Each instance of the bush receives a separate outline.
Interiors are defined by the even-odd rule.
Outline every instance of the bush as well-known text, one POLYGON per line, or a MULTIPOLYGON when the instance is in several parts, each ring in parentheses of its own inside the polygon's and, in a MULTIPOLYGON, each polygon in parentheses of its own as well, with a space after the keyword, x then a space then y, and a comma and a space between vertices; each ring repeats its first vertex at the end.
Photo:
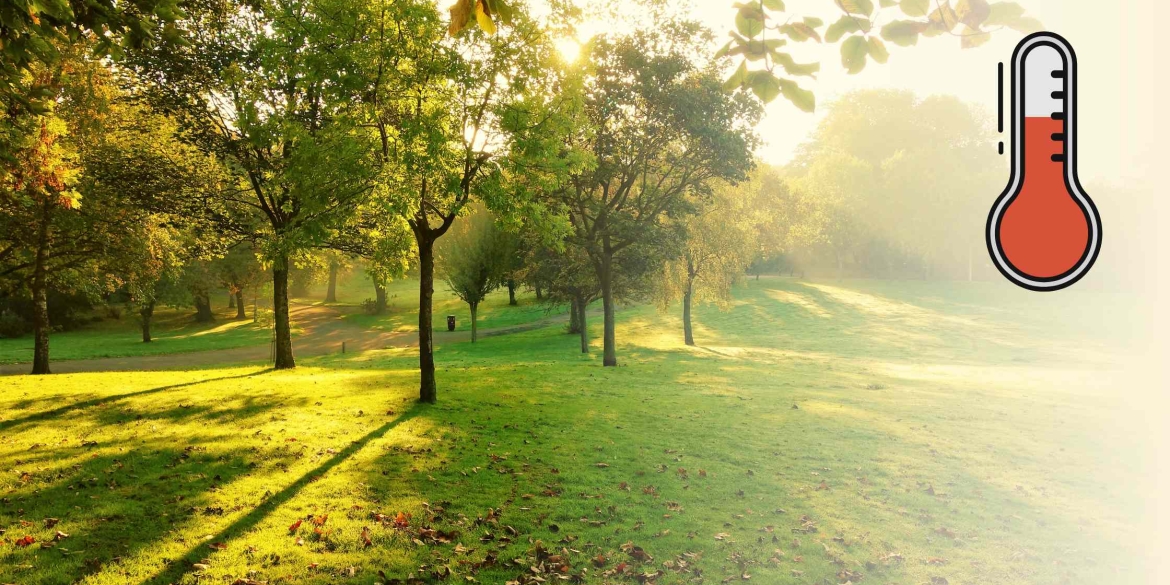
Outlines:
MULTIPOLYGON (((48 293, 48 303, 49 319, 53 329, 67 331, 76 329, 91 322, 88 313, 93 309, 90 299, 86 295, 80 294, 65 293, 50 289, 48 293)), ((31 328, 34 312, 34 305, 26 288, 13 295, 0 299, 0 313, 7 312, 11 313, 26 323, 26 332, 31 328)))
POLYGON ((29 324, 22 318, 9 310, 0 311, 0 338, 17 338, 26 334, 30 329, 29 324))
POLYGON ((373 316, 379 314, 377 301, 373 299, 367 299, 362 302, 362 308, 365 314, 373 316))

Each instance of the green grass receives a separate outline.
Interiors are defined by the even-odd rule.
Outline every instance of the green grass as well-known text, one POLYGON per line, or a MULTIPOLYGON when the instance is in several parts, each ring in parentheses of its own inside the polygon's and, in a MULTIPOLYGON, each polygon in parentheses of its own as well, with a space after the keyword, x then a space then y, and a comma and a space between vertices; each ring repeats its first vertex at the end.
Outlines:
POLYGON ((664 571, 653 583, 740 582, 748 574, 754 583, 983 583, 1152 583, 1153 525, 1147 425, 1158 424, 1145 399, 1158 392, 1131 366, 1141 360, 1131 298, 1080 292, 1036 296, 991 285, 765 280, 741 289, 729 313, 702 307, 697 314, 698 349, 681 347, 678 318, 641 307, 620 314, 621 368, 600 368, 598 353, 579 355, 576 339, 553 327, 438 348, 440 403, 415 406, 417 355, 405 349, 306 360, 292 373, 247 368, 0 378, 0 583, 45 584, 232 583, 238 579, 285 583, 391 583, 452 571, 448 582, 500 583, 566 564, 587 583, 639 583, 635 575, 664 571), (388 521, 401 512, 411 515, 405 528, 388 521), (42 550, 58 530, 70 536, 42 550), (16 546, 26 534, 38 543, 16 546))
MULTIPOLYGON (((271 334, 267 326, 253 324, 251 319, 235 321, 235 309, 217 309, 217 321, 209 324, 195 324, 190 310, 158 309, 152 327, 152 343, 142 343, 140 326, 134 315, 124 314, 121 319, 107 319, 73 331, 51 333, 50 338, 51 360, 67 360, 159 355, 234 348, 267 343, 271 334)), ((13 339, 0 339, 0 364, 31 363, 33 355, 33 339, 31 335, 13 339)))
MULTIPOLYGON (((520 290, 516 292, 517 306, 510 305, 506 288, 502 288, 488 295, 478 309, 478 324, 481 331, 487 329, 505 329, 526 326, 566 314, 568 308, 564 306, 553 307, 537 300, 532 292, 520 290)), ((418 331, 419 284, 415 278, 391 281, 387 286, 388 308, 384 315, 368 315, 359 311, 351 311, 345 316, 349 322, 367 328, 386 331, 418 331)), ((467 304, 456 297, 442 280, 436 280, 433 301, 433 328, 446 330, 446 316, 456 315, 457 331, 470 331, 470 310, 467 304)), ((356 305, 374 296, 373 288, 362 274, 356 274, 338 284, 338 304, 356 305)), ((323 292, 316 297, 324 298, 323 292)))

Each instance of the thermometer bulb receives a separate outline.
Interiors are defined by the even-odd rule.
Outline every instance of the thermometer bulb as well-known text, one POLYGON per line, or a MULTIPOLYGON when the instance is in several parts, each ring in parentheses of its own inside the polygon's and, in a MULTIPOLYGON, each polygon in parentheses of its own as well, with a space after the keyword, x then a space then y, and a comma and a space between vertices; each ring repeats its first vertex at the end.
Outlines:
POLYGON ((1012 69, 1012 177, 1008 187, 996 202, 988 221, 988 247, 995 265, 1009 280, 1025 288, 1041 291, 1059 290, 1073 284, 1087 273, 1099 253, 1101 240, 1101 222, 1094 204, 1078 183, 1076 167, 1076 59, 1072 48, 1063 38, 1051 33, 1038 33, 1023 40, 1016 49, 1012 69))

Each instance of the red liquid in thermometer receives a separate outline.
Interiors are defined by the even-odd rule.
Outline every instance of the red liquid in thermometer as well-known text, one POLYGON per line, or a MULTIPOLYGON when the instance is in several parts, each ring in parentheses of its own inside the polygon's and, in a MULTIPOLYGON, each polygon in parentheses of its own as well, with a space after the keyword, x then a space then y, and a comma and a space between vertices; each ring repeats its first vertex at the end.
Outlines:
POLYGON ((1084 255, 1089 242, 1090 224, 1085 212, 1066 187, 1064 162, 1053 162, 1053 155, 1064 155, 1063 141, 1052 140, 1052 136, 1064 134, 1064 122, 1047 117, 1030 117, 1025 119, 1025 166, 1027 170, 1019 193, 1002 214, 999 238, 1004 254, 1014 267, 1026 274, 1039 278, 1051 278, 1059 276, 1076 267, 1084 255))
POLYGON ((996 202, 988 219, 988 247, 996 266, 1006 278, 1021 287, 1038 291, 1054 291, 1072 285, 1085 275, 1094 263, 1100 250, 1101 232, 1100 218, 1092 201, 1081 189, 1076 172, 1076 58, 1071 46, 1060 36, 1050 33, 1037 33, 1023 40, 1013 56, 1012 79, 1012 176, 1008 187, 996 202))

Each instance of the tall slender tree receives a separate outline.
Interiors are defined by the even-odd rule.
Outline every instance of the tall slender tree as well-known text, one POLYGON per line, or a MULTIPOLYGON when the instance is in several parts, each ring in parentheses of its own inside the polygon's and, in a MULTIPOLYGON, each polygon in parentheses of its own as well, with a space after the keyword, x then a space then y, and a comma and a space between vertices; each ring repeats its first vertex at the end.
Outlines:
POLYGON ((537 106, 550 96, 545 68, 556 53, 543 31, 523 14, 496 13, 508 26, 466 30, 454 38, 447 35, 462 27, 444 25, 433 4, 419 0, 401 0, 369 6, 353 23, 370 47, 354 57, 362 72, 364 124, 375 137, 376 155, 382 164, 380 193, 387 208, 405 218, 414 237, 420 282, 418 318, 421 402, 435 402, 437 395, 433 341, 433 304, 436 242, 448 232, 466 206, 476 199, 505 220, 511 217, 540 215, 524 204, 523 191, 505 189, 514 160, 538 152, 526 138, 543 131, 537 106))
POLYGON ((440 245, 438 251, 439 269, 450 290, 469 306, 471 319, 471 339, 474 344, 479 336, 477 318, 479 304, 493 291, 506 283, 516 249, 516 237, 500 228, 490 213, 481 205, 472 205, 469 216, 457 223, 440 245))
POLYGON ((374 172, 363 137, 351 114, 358 87, 346 81, 345 57, 358 40, 345 13, 365 4, 351 1, 263 0, 256 2, 215 2, 179 21, 183 42, 162 41, 132 54, 127 63, 145 87, 144 95, 154 107, 177 118, 188 141, 228 162, 233 176, 217 192, 218 204, 235 211, 236 218, 225 226, 258 243, 272 269, 276 346, 275 368, 295 368, 289 314, 289 261, 301 251, 325 244, 337 228, 351 220, 359 203, 372 189, 374 172))
POLYGON ((573 229, 570 241, 588 254, 600 286, 604 312, 604 366, 616 366, 615 300, 618 293, 615 267, 627 258, 634 248, 660 237, 665 217, 689 212, 688 196, 706 192, 714 180, 736 181, 745 177, 752 164, 751 153, 756 141, 752 128, 761 115, 758 103, 742 94, 727 95, 719 78, 720 64, 703 56, 703 46, 711 34, 692 22, 663 22, 653 29, 639 31, 627 36, 602 36, 593 41, 589 58, 585 60, 585 95, 578 132, 572 138, 571 147, 588 149, 595 161, 585 171, 575 173, 554 195, 568 210, 573 229))

